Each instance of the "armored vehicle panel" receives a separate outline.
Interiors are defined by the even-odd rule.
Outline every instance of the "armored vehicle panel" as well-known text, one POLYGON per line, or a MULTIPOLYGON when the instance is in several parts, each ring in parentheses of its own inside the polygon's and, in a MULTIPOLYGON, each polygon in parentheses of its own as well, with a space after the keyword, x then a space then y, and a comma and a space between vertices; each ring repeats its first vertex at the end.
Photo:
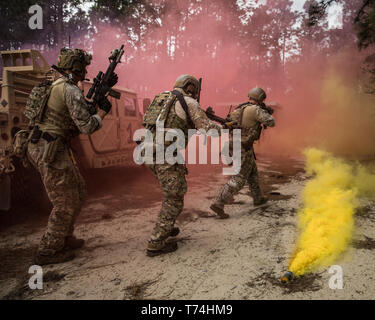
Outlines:
MULTIPOLYGON (((131 166, 135 165, 133 158, 133 150, 135 146, 133 139, 133 133, 138 129, 142 128, 142 115, 139 109, 137 94, 132 90, 120 87, 113 88, 122 94, 119 100, 109 97, 113 107, 110 112, 103 121, 103 127, 98 131, 90 135, 80 135, 78 139, 75 143, 79 145, 77 152, 82 164, 87 168, 98 168, 121 165, 131 166)), ((87 93, 92 83, 88 82, 83 82, 83 91, 87 93)))

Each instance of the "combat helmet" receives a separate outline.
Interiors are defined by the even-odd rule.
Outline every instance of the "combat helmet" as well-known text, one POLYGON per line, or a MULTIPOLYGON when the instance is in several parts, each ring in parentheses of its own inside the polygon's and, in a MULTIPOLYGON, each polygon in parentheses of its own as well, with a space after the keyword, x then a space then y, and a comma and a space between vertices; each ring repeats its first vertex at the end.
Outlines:
POLYGON ((92 55, 88 53, 81 49, 62 48, 60 52, 60 54, 58 58, 58 67, 64 70, 70 70, 74 73, 81 73, 85 70, 86 66, 90 64, 92 57, 92 55))
POLYGON ((252 99, 258 102, 258 103, 262 103, 266 98, 267 96, 265 92, 262 88, 258 87, 256 87, 250 90, 248 95, 249 99, 252 99))
POLYGON ((186 93, 191 94, 194 98, 197 95, 199 86, 199 81, 193 76, 186 74, 179 76, 175 82, 174 87, 175 88, 179 88, 183 89, 186 93))

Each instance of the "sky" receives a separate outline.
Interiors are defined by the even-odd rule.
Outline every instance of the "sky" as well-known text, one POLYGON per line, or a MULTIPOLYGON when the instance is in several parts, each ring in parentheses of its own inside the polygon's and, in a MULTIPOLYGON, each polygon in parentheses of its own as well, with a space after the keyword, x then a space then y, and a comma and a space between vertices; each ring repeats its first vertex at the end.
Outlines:
POLYGON ((302 11, 304 3, 307 1, 304 0, 294 0, 293 9, 300 11, 302 11))
MULTIPOLYGON (((328 12, 328 27, 333 29, 334 28, 341 28, 342 26, 342 5, 334 3, 328 8, 327 14, 328 12)), ((293 4, 292 8, 301 12, 306 1, 307 0, 293 0, 294 4, 293 4)))
MULTIPOLYGON (((331 29, 337 28, 341 28, 342 26, 342 17, 343 13, 342 10, 343 9, 341 4, 333 3, 328 9, 327 11, 328 15, 328 27, 331 29)), ((292 8, 298 11, 302 11, 306 0, 293 0, 293 4, 292 8)), ((272 0, 268 0, 271 1, 272 3, 272 0)))

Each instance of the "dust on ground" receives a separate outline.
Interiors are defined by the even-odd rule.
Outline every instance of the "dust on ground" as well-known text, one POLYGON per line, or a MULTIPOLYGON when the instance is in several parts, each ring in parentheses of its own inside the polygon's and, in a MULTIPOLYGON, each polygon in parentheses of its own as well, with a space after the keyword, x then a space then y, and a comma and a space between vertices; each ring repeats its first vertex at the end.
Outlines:
POLYGON ((294 279, 287 284, 283 284, 280 280, 280 275, 272 272, 264 272, 258 277, 247 283, 248 286, 252 288, 256 286, 264 286, 268 283, 274 286, 282 289, 282 294, 286 295, 291 293, 302 292, 308 292, 317 291, 322 289, 322 284, 317 282, 323 277, 317 273, 310 273, 299 277, 294 279))
POLYGON ((177 222, 181 230, 180 236, 170 241, 178 241, 179 248, 176 252, 152 258, 145 256, 145 249, 160 207, 161 193, 158 183, 150 172, 143 167, 133 169, 119 168, 84 172, 90 195, 77 222, 75 235, 86 239, 85 247, 77 251, 77 257, 70 262, 43 267, 44 281, 42 290, 31 290, 28 284, 31 274, 27 273, 32 264, 32 258, 47 222, 50 206, 42 193, 42 202, 22 208, 19 204, 8 216, 0 216, 0 299, 7 299, 345 299, 374 299, 375 293, 373 262, 375 257, 375 203, 364 201, 356 216, 356 233, 351 247, 338 263, 344 270, 344 288, 340 290, 331 290, 328 285, 331 274, 325 268, 298 278, 286 285, 281 284, 280 279, 287 269, 289 260, 297 235, 297 210, 301 204, 300 193, 306 182, 302 160, 289 158, 277 159, 260 156, 257 162, 260 173, 261 187, 270 199, 270 206, 260 209, 254 209, 247 185, 234 199, 234 203, 226 207, 226 212, 230 214, 230 219, 220 221, 208 208, 221 187, 229 177, 222 175, 220 166, 190 166, 187 178, 189 191, 185 199, 185 207, 177 222))

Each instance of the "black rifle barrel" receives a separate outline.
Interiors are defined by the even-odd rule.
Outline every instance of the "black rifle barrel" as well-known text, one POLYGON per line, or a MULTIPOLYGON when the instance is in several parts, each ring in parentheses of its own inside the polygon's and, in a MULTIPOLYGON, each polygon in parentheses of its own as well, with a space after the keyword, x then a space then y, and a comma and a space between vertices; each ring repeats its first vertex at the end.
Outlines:
POLYGON ((111 62, 103 78, 103 81, 108 81, 112 75, 118 63, 120 63, 121 58, 124 53, 124 49, 123 51, 124 45, 122 45, 120 49, 120 50, 115 49, 115 50, 111 55, 109 59, 111 62))
POLYGON ((90 99, 91 99, 95 92, 95 91, 99 84, 103 76, 103 72, 101 71, 99 71, 99 72, 95 78, 94 77, 93 84, 90 89, 87 95, 87 98, 90 99))
POLYGON ((93 100, 93 106, 96 106, 102 97, 106 96, 108 92, 110 92, 111 88, 108 81, 112 78, 115 69, 120 62, 121 58, 124 53, 124 45, 121 45, 120 49, 116 49, 111 52, 109 59, 110 63, 105 73, 100 71, 97 76, 94 80, 92 85, 86 97, 93 100))
POLYGON ((269 105, 268 107, 265 103, 261 103, 260 106, 261 108, 271 115, 274 113, 274 109, 272 109, 269 105))
POLYGON ((230 119, 225 119, 215 115, 213 110, 212 107, 208 107, 206 111, 205 112, 208 118, 215 121, 221 123, 219 124, 224 124, 230 121, 228 120, 230 119))
POLYGON ((199 79, 199 84, 197 96, 197 102, 200 103, 200 99, 202 84, 202 78, 199 79))

